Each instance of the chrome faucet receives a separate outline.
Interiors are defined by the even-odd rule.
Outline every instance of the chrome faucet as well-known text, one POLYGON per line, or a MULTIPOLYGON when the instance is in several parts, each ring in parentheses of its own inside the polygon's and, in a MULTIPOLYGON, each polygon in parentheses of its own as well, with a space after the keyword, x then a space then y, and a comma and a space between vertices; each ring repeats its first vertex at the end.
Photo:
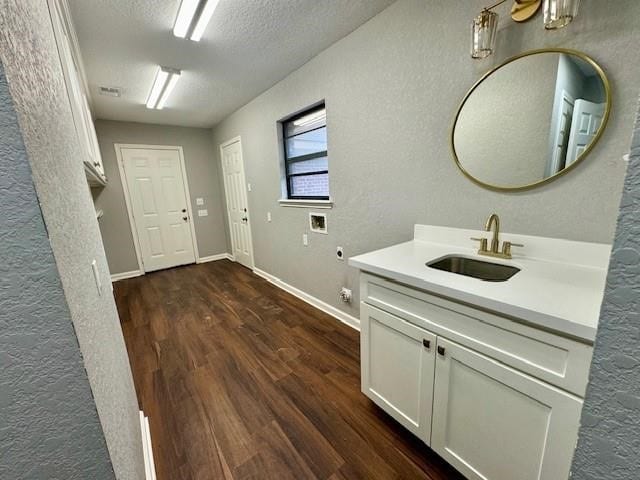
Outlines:
POLYGON ((495 212, 488 217, 485 226, 485 232, 491 232, 493 226, 493 235, 491 241, 491 246, 489 250, 488 245, 488 238, 473 238, 471 239, 480 242, 480 247, 477 253, 481 255, 490 256, 499 258, 510 259, 512 258, 511 250, 512 246, 521 247, 525 245, 513 243, 508 241, 503 242, 502 246, 502 250, 500 250, 500 241, 499 237, 500 231, 500 221, 499 217, 495 212))

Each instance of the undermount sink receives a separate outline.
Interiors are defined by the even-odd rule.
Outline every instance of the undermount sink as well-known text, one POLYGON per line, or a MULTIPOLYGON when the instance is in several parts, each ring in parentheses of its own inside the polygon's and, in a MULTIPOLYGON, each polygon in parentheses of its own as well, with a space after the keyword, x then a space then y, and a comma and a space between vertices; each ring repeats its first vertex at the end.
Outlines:
POLYGON ((476 278, 484 281, 497 282, 503 282, 508 280, 521 270, 516 267, 459 256, 451 255, 426 263, 428 267, 457 274, 476 278))

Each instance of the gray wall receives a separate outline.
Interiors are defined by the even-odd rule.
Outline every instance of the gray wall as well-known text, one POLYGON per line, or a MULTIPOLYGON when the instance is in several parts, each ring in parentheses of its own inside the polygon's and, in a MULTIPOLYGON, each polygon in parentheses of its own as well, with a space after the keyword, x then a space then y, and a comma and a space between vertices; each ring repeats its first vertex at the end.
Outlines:
MULTIPOLYGON (((36 413, 29 420, 29 429, 37 430, 36 437, 26 428, 15 432, 25 444, 15 462, 30 462, 38 472, 29 478, 112 478, 111 467, 119 479, 143 480, 144 468, 137 400, 115 303, 109 288, 109 273, 90 193, 87 184, 46 3, 41 0, 1 0, 0 5, 0 54, 17 114, 51 248, 59 276, 58 282, 47 269, 53 268, 53 261, 40 244, 36 250, 22 252, 23 273, 12 286, 14 296, 29 288, 38 301, 48 304, 47 294, 60 303, 59 287, 63 288, 67 307, 53 303, 39 311, 37 302, 31 307, 35 310, 11 318, 14 330, 23 333, 10 339, 23 349, 41 349, 40 363, 32 364, 29 357, 4 357, 2 361, 20 362, 15 368, 32 386, 25 391, 26 402, 33 393, 51 397, 42 401, 48 408, 37 411, 16 412, 25 415, 36 413), (100 296, 94 282, 91 264, 96 259, 104 289, 100 296), (90 393, 76 385, 85 380, 87 375, 94 402, 90 401, 90 393), (96 431, 96 409, 104 436, 96 431), (86 374, 79 364, 79 346, 86 374), (62 349, 65 345, 74 345, 75 352, 62 349), (45 454, 51 462, 37 463, 45 454), (48 424, 58 422, 57 428, 48 430, 48 424), (78 464, 69 466, 66 457, 78 464), (105 452, 105 440, 112 466, 105 452), (91 465, 82 460, 90 456, 91 465)), ((34 240, 26 235, 7 238, 23 246, 34 240)), ((34 200, 25 194, 16 200, 24 204, 34 200)), ((28 219, 38 226, 32 204, 28 219)), ((17 472, 5 478, 25 478, 17 472)), ((23 305, 29 309, 28 297, 24 297, 23 305)), ((2 334, 7 332, 3 321, 2 334)))
MULTIPOLYGON (((253 188, 249 195, 256 266, 339 308, 337 293, 341 284, 357 288, 357 272, 335 259, 335 246, 343 245, 347 257, 410 239, 415 222, 478 229, 493 210, 501 215, 504 231, 597 242, 611 242, 625 170, 622 155, 628 152, 634 106, 640 75, 640 33, 636 20, 640 15, 640 1, 618 0, 614 9, 609 2, 583 0, 580 15, 569 27, 555 32, 545 32, 540 15, 526 24, 517 24, 508 19, 508 3, 498 8, 502 18, 496 55, 482 62, 469 59, 469 21, 487 2, 476 0, 464 2, 440 2, 420 0, 400 0, 226 119, 214 129, 214 145, 241 134, 247 178, 253 188), (460 100, 479 76, 509 56, 531 49, 554 46, 582 49, 602 65, 612 81, 613 111, 607 131, 588 159, 571 174, 529 192, 506 195, 485 190, 468 181, 455 167, 449 148, 449 129, 460 100), (276 202, 280 195, 279 152, 276 120, 322 99, 327 100, 330 186, 335 205, 328 213, 329 235, 310 234, 310 246, 302 247, 301 234, 307 230, 308 209, 279 207, 276 202), (273 222, 266 222, 266 212, 272 211, 273 222)), ((356 301, 344 310, 357 316, 356 301)))
POLYGON ((622 200, 606 289, 597 336, 589 384, 582 416, 582 426, 573 465, 574 479, 583 480, 622 480, 640 478, 640 456, 637 449, 640 436, 640 322, 640 114, 639 110, 622 200))
POLYGON ((39 479, 52 478, 83 479, 87 478, 104 479, 114 478, 108 453, 62 287, 36 195, 25 149, 1 63, 0 66, 0 198, 2 213, 0 220, 0 262, 2 269, 0 280, 0 404, 2 415, 0 426, 0 478, 13 479, 39 479))
POLYGON ((221 200, 222 196, 211 133, 209 129, 179 127, 99 120, 95 123, 108 183, 107 187, 92 190, 97 208, 104 210, 104 217, 100 219, 100 226, 111 273, 118 273, 134 271, 138 269, 137 261, 116 158, 114 143, 182 146, 184 155, 195 225, 199 255, 203 257, 227 252, 227 243, 225 231, 225 222, 226 214, 222 208, 221 200), (205 217, 197 217, 197 209, 207 208, 209 216, 205 217), (205 206, 196 206, 196 197, 204 198, 205 206))

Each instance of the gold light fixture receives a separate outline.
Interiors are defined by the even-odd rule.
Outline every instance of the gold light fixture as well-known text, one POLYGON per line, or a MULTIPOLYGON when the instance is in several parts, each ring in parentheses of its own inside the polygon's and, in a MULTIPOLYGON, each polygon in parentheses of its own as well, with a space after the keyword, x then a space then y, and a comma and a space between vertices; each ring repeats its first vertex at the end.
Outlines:
MULTIPOLYGON (((485 58, 494 52, 499 16, 492 10, 508 0, 503 0, 483 9, 480 14, 473 19, 471 26, 471 57, 475 59, 485 58)), ((544 23, 545 29, 556 29, 561 28, 569 24, 577 14, 579 4, 579 0, 544 0, 544 23)), ((543 0, 512 0, 511 17, 515 22, 522 23, 532 18, 540 10, 543 0)))

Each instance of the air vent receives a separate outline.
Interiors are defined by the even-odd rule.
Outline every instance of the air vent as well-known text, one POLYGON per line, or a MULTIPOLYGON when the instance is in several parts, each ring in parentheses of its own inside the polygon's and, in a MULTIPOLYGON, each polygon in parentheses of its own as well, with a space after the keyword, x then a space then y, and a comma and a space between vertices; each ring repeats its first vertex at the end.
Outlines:
POLYGON ((102 95, 114 97, 120 97, 121 95, 121 89, 118 87, 110 87, 100 86, 99 89, 99 93, 102 95))

